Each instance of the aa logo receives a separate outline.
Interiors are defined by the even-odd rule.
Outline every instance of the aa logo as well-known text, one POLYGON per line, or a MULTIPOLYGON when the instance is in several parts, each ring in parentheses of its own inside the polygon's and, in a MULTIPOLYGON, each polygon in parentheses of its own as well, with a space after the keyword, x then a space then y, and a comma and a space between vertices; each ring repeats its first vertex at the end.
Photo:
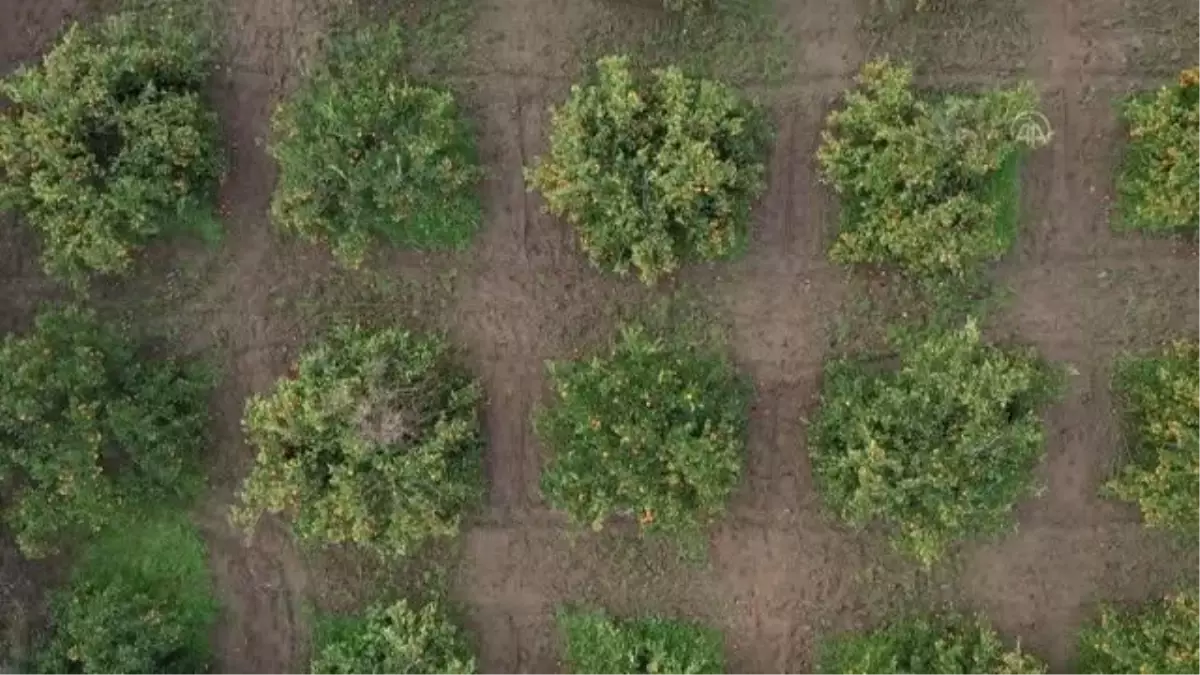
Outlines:
POLYGON ((1024 111, 1016 116, 1009 126, 1016 140, 1030 147, 1035 148, 1047 144, 1051 138, 1053 133, 1048 118, 1039 111, 1024 111))

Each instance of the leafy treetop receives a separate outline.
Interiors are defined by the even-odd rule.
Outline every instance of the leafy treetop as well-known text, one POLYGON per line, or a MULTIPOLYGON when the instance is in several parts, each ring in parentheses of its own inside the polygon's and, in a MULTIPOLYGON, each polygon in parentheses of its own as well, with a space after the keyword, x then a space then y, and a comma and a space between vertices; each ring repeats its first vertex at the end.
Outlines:
POLYGON ((1200 192, 1195 188, 1200 182, 1200 94, 1200 69, 1193 68, 1183 72, 1175 85, 1162 87, 1158 91, 1133 97, 1124 105, 1123 116, 1128 125, 1130 141, 1118 181, 1118 217, 1114 222, 1118 228, 1152 231, 1195 230, 1200 222, 1200 192))
POLYGON ((451 93, 411 82, 401 74, 407 63, 403 29, 392 26, 366 29, 333 40, 328 52, 297 91, 279 107, 273 118, 271 152, 279 164, 279 180, 272 202, 272 215, 280 226, 310 240, 328 241, 339 261, 356 268, 377 240, 426 249, 465 247, 480 224, 481 210, 474 189, 481 175, 475 159, 472 140, 451 93))
POLYGON ((111 16, 90 27, 72 26, 40 63, 22 68, 0 82, 0 94, 14 103, 0 115, 0 207, 20 210, 43 236, 43 262, 48 272, 78 282, 89 272, 116 273, 127 271, 133 252, 163 231, 215 226, 209 203, 221 169, 216 117, 202 95, 209 73, 212 52, 206 34, 168 8, 153 14, 126 12, 111 16))
POLYGON ((1169 673, 1188 674, 1200 672, 1200 603, 1194 590, 1168 595, 1159 601, 1134 610, 1122 610, 1107 606, 1102 608, 1099 620, 1081 631, 1079 673, 1169 673))
POLYGON ((191 493, 197 485, 196 459, 205 441, 206 399, 211 380, 199 369, 169 360, 145 361, 115 327, 99 322, 93 314, 75 307, 41 313, 32 332, 23 336, 9 335, 0 346, 0 479, 15 495, 6 515, 24 554, 37 557, 56 550, 62 541, 100 530, 124 506, 154 503, 191 493))
POLYGON ((639 326, 625 329, 610 354, 586 360, 551 364, 549 373, 556 397, 554 403, 538 413, 534 423, 538 435, 553 455, 542 476, 542 491, 552 505, 567 512, 573 520, 599 529, 607 518, 620 515, 636 516, 644 529, 671 532, 694 530, 721 513, 740 475, 743 458, 748 390, 727 359, 704 348, 676 340, 657 339, 639 326))
POLYGON ((205 546, 194 526, 183 516, 157 514, 151 518, 135 517, 124 519, 84 552, 66 589, 56 593, 51 604, 51 634, 35 662, 40 673, 185 673, 208 672, 213 656, 208 636, 218 613, 205 546))
POLYGON ((1043 430, 1038 408, 1053 392, 1052 374, 1031 353, 1005 350, 983 343, 978 326, 969 321, 963 328, 910 338, 902 345, 898 370, 882 370, 864 363, 838 360, 827 366, 821 396, 821 408, 811 427, 810 453, 817 484, 828 504, 844 519, 858 526, 877 519, 892 526, 896 546, 928 564, 939 558, 950 543, 959 538, 989 534, 1012 527, 1010 513, 1018 499, 1032 489, 1034 468, 1043 453, 1043 430))
POLYGON ((439 603, 431 602, 415 610, 402 600, 386 606, 373 606, 361 617, 336 617, 326 621, 318 631, 311 668, 312 673, 343 673, 350 675, 361 673, 464 674, 476 672, 475 661, 469 645, 459 629, 447 620, 439 603))
POLYGON ((561 611, 558 617, 559 626, 566 639, 567 662, 573 673, 622 673, 677 674, 718 673, 724 671, 723 639, 717 631, 686 622, 654 617, 622 621, 614 620, 601 612, 561 611))
POLYGON ((818 156, 823 178, 842 198, 841 230, 830 254, 835 260, 847 263, 893 264, 909 273, 921 275, 964 274, 978 264, 999 258, 1010 246, 1015 236, 1018 203, 1016 167, 1021 150, 1047 144, 1050 130, 1036 107, 1037 97, 1031 84, 972 95, 920 96, 912 87, 912 70, 883 60, 869 62, 857 79, 859 88, 847 94, 844 106, 829 115, 818 156))
POLYGON ((243 422, 250 442, 258 451, 256 462, 242 490, 243 505, 235 510, 235 520, 250 529, 264 512, 285 514, 301 538, 323 543, 354 543, 384 555, 404 555, 429 538, 456 535, 463 509, 479 495, 479 450, 481 446, 477 415, 481 389, 457 367, 444 340, 393 329, 374 331, 343 326, 302 355, 293 374, 279 382, 272 393, 249 400, 243 422))
POLYGON ((1200 526, 1200 417, 1200 347, 1194 342, 1178 342, 1160 355, 1126 360, 1118 366, 1114 383, 1124 406, 1130 458, 1128 462, 1106 486, 1108 494, 1138 503, 1145 520, 1150 526, 1171 528, 1194 536, 1200 526))
POLYGON ((993 673, 1016 674, 1046 672, 1046 666, 1035 658, 1022 652, 1018 646, 1011 650, 1006 649, 995 632, 981 618, 948 615, 913 617, 897 621, 874 631, 837 637, 821 645, 819 671, 825 673, 943 673, 950 674, 993 673))
POLYGON ((767 129, 762 113, 719 82, 688 78, 677 67, 653 71, 649 79, 637 78, 626 57, 609 57, 599 60, 593 83, 573 86, 570 97, 561 108, 553 109, 550 152, 526 172, 530 185, 541 191, 551 212, 565 218, 577 229, 582 247, 595 265, 626 275, 632 268, 648 285, 673 272, 685 259, 714 260, 732 255, 744 240, 751 204, 762 191, 767 129))

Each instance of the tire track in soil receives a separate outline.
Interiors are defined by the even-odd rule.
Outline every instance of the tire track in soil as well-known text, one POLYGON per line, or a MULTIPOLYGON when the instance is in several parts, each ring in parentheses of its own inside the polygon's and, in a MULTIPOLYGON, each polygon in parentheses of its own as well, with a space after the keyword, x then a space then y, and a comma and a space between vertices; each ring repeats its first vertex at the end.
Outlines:
MULTIPOLYGON (((531 406, 539 397, 543 383, 541 371, 546 309, 538 295, 536 275, 541 274, 546 248, 555 246, 537 213, 531 213, 522 173, 527 157, 527 139, 540 133, 535 107, 544 101, 537 92, 517 86, 493 91, 497 96, 479 107, 480 157, 487 174, 483 184, 484 230, 477 235, 467 279, 457 303, 454 334, 465 347, 473 370, 482 382, 487 396, 485 425, 488 441, 486 460, 489 517, 504 522, 522 518, 540 503, 537 482, 541 459, 528 431, 531 406)), ((549 636, 549 615, 553 601, 543 590, 561 583, 565 569, 542 565, 554 555, 531 541, 525 529, 503 534, 471 527, 465 534, 464 575, 455 581, 455 592, 467 609, 466 624, 481 636, 479 663, 485 671, 529 669, 533 663, 547 664, 540 657, 546 650, 531 643, 532 635, 549 636), (536 606, 537 612, 522 611, 523 617, 534 617, 534 624, 515 618, 515 611, 536 606), (521 573, 538 568, 535 584, 521 573)))
POLYGON ((825 86, 788 96, 770 95, 778 132, 772 147, 767 190, 758 209, 746 257, 729 265, 728 283, 719 283, 712 289, 733 321, 731 343, 736 361, 754 380, 758 400, 749 421, 746 476, 731 505, 731 518, 712 536, 711 556, 727 611, 714 619, 725 631, 731 672, 802 672, 810 667, 811 646, 825 625, 839 617, 861 615, 866 609, 859 599, 855 577, 864 562, 860 544, 823 523, 813 492, 800 419, 815 403, 821 365, 828 345, 825 323, 833 316, 846 292, 844 277, 825 262, 826 225, 836 217, 836 201, 819 182, 815 155, 824 118, 864 56, 858 33, 858 7, 847 2, 831 13, 802 2, 788 5, 784 19, 790 22, 804 53, 795 77, 802 82, 811 73, 841 72, 825 86), (784 529, 764 529, 748 524, 746 519, 763 519, 792 525, 784 529))
POLYGON ((1000 277, 1015 290, 1013 301, 992 323, 1005 340, 1034 345, 1044 357, 1073 369, 1064 398, 1047 411, 1046 458, 1037 473, 1045 494, 1022 501, 1017 508, 1018 531, 1010 536, 970 547, 958 589, 968 605, 985 612, 997 629, 1010 638, 1018 636, 1056 672, 1067 668, 1074 656, 1076 633, 1097 599, 1145 599, 1159 593, 1186 558, 1135 522, 1127 526, 1129 507, 1099 498, 1098 489, 1108 474, 1120 442, 1110 389, 1111 364, 1122 344, 1145 343, 1182 331, 1193 333, 1198 313, 1194 245, 1114 235, 1109 228, 1110 192, 1123 135, 1116 119, 1116 92, 1110 84, 1085 80, 1091 47, 1081 42, 1081 14, 1112 12, 1113 20, 1125 10, 1113 3, 1103 10, 1093 3, 1085 13, 1071 0, 1031 4, 1032 23, 1041 34, 1032 67, 1055 135, 1049 147, 1035 151, 1024 170, 1021 231, 1017 249, 1002 263, 1000 277), (1036 525, 1049 522, 1064 528, 1051 537, 1036 525), (1144 308, 1135 322, 1126 309, 1130 303, 1144 308), (1065 267, 1056 260, 1069 256, 1078 262, 1065 267))
POLYGON ((218 197, 226 230, 218 266, 202 292, 202 303, 223 308, 214 315, 213 333, 223 336, 224 377, 216 395, 212 488, 201 509, 201 521, 207 540, 222 613, 214 636, 220 672, 290 672, 302 667, 308 644, 308 629, 300 614, 308 589, 305 568, 287 531, 277 522, 265 518, 252 539, 230 524, 227 515, 253 456, 243 440, 240 422, 244 402, 250 394, 268 389, 288 362, 286 323, 274 315, 270 293, 290 276, 304 274, 271 227, 267 210, 277 171, 265 148, 271 114, 279 99, 294 85, 298 67, 314 53, 333 9, 330 2, 298 0, 275 1, 227 0, 221 14, 224 42, 223 63, 255 63, 252 73, 227 67, 217 73, 214 98, 222 122, 229 166, 218 197), (277 349, 256 349, 268 336, 283 343, 277 349))
MULTIPOLYGON (((488 400, 486 408, 488 501, 484 521, 517 524, 516 530, 498 532, 485 526, 466 528, 463 570, 454 583, 454 593, 467 609, 467 625, 486 638, 481 641, 480 664, 483 671, 556 670, 557 646, 553 608, 597 581, 585 571, 597 565, 595 549, 569 546, 564 526, 546 532, 535 524, 549 517, 540 497, 541 450, 532 433, 530 413, 543 397, 546 359, 566 358, 582 346, 609 337, 614 309, 647 295, 634 281, 617 281, 590 267, 563 223, 543 212, 541 198, 526 189, 522 169, 545 149, 549 105, 562 88, 546 82, 499 80, 474 91, 480 154, 486 176, 483 182, 484 228, 476 237, 455 308, 451 333, 464 347, 473 372, 482 380, 488 400)), ((514 37, 520 60, 535 46, 514 37)))
MULTIPOLYGON (((995 321, 1010 342, 1032 343, 1044 357, 1058 364, 1082 364, 1089 349, 1086 321, 1079 297, 1083 284, 1081 276, 1043 265, 1047 247, 1065 234, 1071 238, 1080 221, 1071 219, 1067 170, 1073 159, 1070 153, 1073 116, 1068 79, 1076 71, 1076 47, 1062 2, 1041 4, 1029 12, 1038 36, 1031 68, 1043 75, 1035 81, 1054 135, 1049 146, 1032 152, 1023 168, 1021 219, 1016 251, 1003 262, 1000 276, 1015 289, 1015 300, 995 321), (1029 214, 1040 214, 1041 220, 1033 222, 1029 214)), ((1080 376, 1070 377, 1066 397, 1047 412, 1046 460, 1039 467, 1038 476, 1055 500, 1055 507, 1077 515, 1091 502, 1075 478, 1088 462, 1091 448, 1057 431, 1058 422, 1088 410, 1080 376)), ((1013 572, 1014 558, 1020 555, 1013 546, 999 546, 994 543, 976 546, 959 583, 961 593, 973 606, 993 607, 1000 611, 988 614, 989 621, 1007 637, 1026 636, 1023 629, 1044 624, 1047 605, 1036 602, 1000 602, 990 595, 1000 589, 992 583, 998 569, 1013 572)), ((1069 578, 1050 582, 1057 590, 1059 603, 1072 594, 1077 598, 1093 575, 1085 560, 1083 570, 1070 569, 1069 578)), ((1028 499, 1018 504, 1018 516, 1021 526, 1044 519, 1050 502, 1028 499)), ((1055 549, 1041 570, 1055 580, 1063 575, 1062 557, 1055 549)), ((1063 651, 1058 634, 1042 645, 1039 655, 1063 651)), ((1012 579, 1017 588, 1045 580, 1038 577, 1012 579)), ((1004 591, 1006 598, 1014 596, 1010 588, 1004 591)))

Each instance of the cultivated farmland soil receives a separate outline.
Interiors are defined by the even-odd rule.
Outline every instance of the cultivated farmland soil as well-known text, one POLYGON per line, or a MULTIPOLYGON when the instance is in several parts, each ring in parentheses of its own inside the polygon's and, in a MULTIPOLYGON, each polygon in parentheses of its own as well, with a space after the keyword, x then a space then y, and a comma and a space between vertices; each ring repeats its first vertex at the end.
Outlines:
MULTIPOLYGON (((871 625, 894 609, 929 603, 983 612, 1001 632, 1061 671, 1071 667, 1076 631, 1100 601, 1153 598, 1196 572, 1196 550, 1141 527, 1136 510, 1096 494, 1123 446, 1109 386, 1114 356, 1194 334, 1199 320, 1196 242, 1112 234, 1108 221, 1122 139, 1116 104, 1126 93, 1168 82, 1197 57, 1197 8, 1194 0, 934 0, 919 14, 879 0, 777 0, 772 8, 784 67, 771 75, 739 74, 735 82, 769 106, 776 127, 767 193, 758 207, 747 254, 736 262, 688 269, 666 288, 648 289, 590 268, 565 225, 542 212, 541 198, 526 191, 521 169, 546 148, 550 104, 561 101, 594 50, 657 18, 656 0, 480 0, 466 34, 466 53, 431 77, 458 91, 475 126, 483 164, 484 225, 470 250, 460 255, 384 251, 359 273, 339 272, 325 251, 280 235, 267 218, 276 170, 265 149, 271 112, 341 16, 412 18, 435 1, 354 3, 349 0, 218 0, 223 56, 210 87, 223 127, 229 168, 219 196, 226 235, 218 246, 178 239, 150 247, 132 278, 96 282, 91 301, 176 353, 208 354, 223 370, 211 403, 210 489, 194 514, 208 542, 222 613, 214 634, 220 672, 281 672, 307 669, 312 608, 348 609, 420 581, 418 570, 385 568, 350 551, 301 551, 279 523, 266 523, 249 542, 226 518, 252 457, 239 428, 245 397, 268 389, 317 330, 340 318, 447 330, 486 389, 488 497, 457 544, 431 555, 450 568, 448 582, 485 671, 553 671, 561 668, 562 646, 552 621, 560 603, 592 603, 620 614, 653 613, 694 618, 724 630, 730 667, 735 672, 805 671, 814 667, 814 644, 821 634, 871 625), (878 532, 849 532, 824 512, 810 476, 803 419, 814 411, 823 360, 855 345, 854 323, 862 289, 887 287, 888 278, 840 269, 824 257, 837 222, 837 203, 817 179, 814 155, 824 119, 865 59, 887 54, 913 61, 922 85, 973 89, 1031 79, 1040 90, 1054 139, 1024 165, 1021 238, 993 275, 1010 297, 986 322, 991 338, 1035 345, 1046 358, 1071 366, 1065 397, 1047 412, 1047 458, 1038 473, 1045 490, 1018 505, 1016 533, 961 546, 949 563, 927 572, 892 554, 878 532), (710 533, 706 561, 686 559, 669 543, 641 540, 625 529, 579 535, 541 501, 537 485, 543 453, 530 429, 530 413, 546 397, 545 360, 569 357, 603 341, 620 318, 676 290, 697 298, 724 324, 737 362, 756 384, 745 475, 726 519, 710 533)), ((37 59, 71 20, 91 20, 112 8, 110 1, 0 0, 0 74, 37 59)), ((36 238, 17 217, 0 215, 0 331, 25 330, 39 305, 66 294, 39 271, 36 238)), ((0 537, 0 648, 17 649, 44 621, 45 591, 62 578, 64 560, 25 562, 6 534, 0 537)))

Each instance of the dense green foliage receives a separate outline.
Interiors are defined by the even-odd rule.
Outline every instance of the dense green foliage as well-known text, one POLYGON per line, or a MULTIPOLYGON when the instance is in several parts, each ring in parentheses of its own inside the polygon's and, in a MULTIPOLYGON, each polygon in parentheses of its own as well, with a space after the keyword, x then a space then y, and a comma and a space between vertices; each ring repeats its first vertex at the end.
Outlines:
POLYGON ((129 520, 112 529, 84 554, 67 587, 53 598, 49 639, 35 665, 43 673, 184 673, 207 672, 211 657, 209 632, 217 613, 205 547, 194 527, 182 517, 129 520))
POLYGON ((1192 674, 1200 672, 1200 603, 1195 592, 1167 596, 1159 602, 1135 611, 1122 611, 1109 607, 1101 608, 1100 620, 1081 631, 1079 673, 1167 673, 1192 674))
POLYGON ((1032 489, 1033 470, 1043 453, 1043 431, 1038 409, 1052 391, 1052 376, 1030 353, 1002 350, 984 343, 974 322, 959 330, 942 332, 912 340, 902 346, 899 369, 886 371, 847 360, 836 360, 826 368, 819 412, 811 427, 810 454, 816 481, 827 503, 846 521, 859 526, 878 519, 894 528, 894 544, 928 564, 939 558, 950 543, 961 538, 992 533, 1011 527, 1010 512, 1018 499, 1032 489))
POLYGON ((668 11, 688 15, 692 15, 711 8, 714 0, 662 0, 663 7, 668 11))
POLYGON ((353 542, 385 555, 404 555, 430 537, 456 535, 463 509, 478 496, 480 438, 477 415, 482 390, 453 364, 448 347, 440 338, 417 336, 401 330, 372 331, 343 327, 302 355, 295 373, 279 382, 271 394, 248 401, 244 424, 250 443, 258 449, 257 460, 242 493, 244 505, 235 511, 235 519, 250 529, 263 512, 286 514, 299 537, 326 543, 353 542))
POLYGON ((1046 671, 1045 665, 1020 650, 1019 646, 1011 650, 1006 649, 994 631, 980 619, 951 615, 935 617, 915 617, 895 622, 874 631, 837 637, 821 646, 819 671, 825 673, 943 673, 947 674, 996 673, 1041 673, 1046 671))
POLYGON ((692 623, 658 618, 617 621, 599 612, 564 611, 559 613, 558 623, 566 639, 566 659, 572 673, 622 673, 675 674, 714 673, 724 672, 723 640, 719 632, 692 623))
POLYGON ((39 64, 22 68, 0 82, 0 94, 14 103, 0 114, 0 207, 21 210, 43 237, 43 262, 49 273, 77 280, 89 272, 119 273, 128 269, 132 252, 163 231, 203 222, 214 223, 209 202, 220 172, 216 117, 200 95, 208 76, 211 55, 203 32, 174 19, 170 12, 157 12, 151 20, 132 13, 114 15, 89 28, 73 25, 39 64))
POLYGON ((459 629, 447 620, 439 604, 430 602, 414 612, 404 600, 387 606, 372 606, 362 617, 335 617, 326 621, 317 632, 311 669, 312 673, 400 673, 419 674, 476 673, 470 646, 459 629))
POLYGON ((0 346, 0 482, 9 497, 7 519, 24 554, 37 557, 55 550, 60 542, 100 530, 124 504, 152 502, 157 505, 196 486, 195 460, 203 445, 209 379, 199 371, 168 360, 146 361, 137 356, 134 346, 114 327, 102 324, 90 312, 69 308, 42 313, 29 335, 8 335, 0 346))
POLYGON ((1124 405, 1130 457, 1128 462, 1105 487, 1111 495, 1139 504, 1145 521, 1151 526, 1172 528, 1195 535, 1200 524, 1200 418, 1200 346, 1193 342, 1173 344, 1163 355, 1128 360, 1118 365, 1114 384, 1124 405))
POLYGON ((282 104, 274 116, 271 152, 279 164, 279 179, 272 205, 272 215, 280 226, 310 240, 328 241, 337 259, 354 268, 361 263, 367 250, 380 239, 417 248, 460 248, 466 245, 481 221, 481 210, 474 188, 481 174, 474 157, 473 142, 450 93, 408 82, 401 74, 406 61, 402 29, 391 26, 364 30, 332 41, 327 54, 293 96, 282 104))
POLYGON ((892 264, 911 274, 962 274, 978 264, 999 258, 1014 241, 1019 198, 1017 171, 1021 150, 1046 144, 1049 131, 1037 109, 1037 97, 1032 85, 971 95, 921 96, 912 89, 912 70, 883 61, 869 62, 857 79, 859 88, 847 94, 844 106, 830 114, 818 154, 824 181, 832 185, 842 201, 841 229, 830 255, 838 262, 892 264))
POLYGON ((530 184, 542 192, 550 211, 576 226, 582 246, 594 264, 624 274, 634 268, 645 283, 652 283, 674 271, 686 259, 714 260, 734 253, 744 240, 751 202, 762 192, 767 125, 760 111, 717 82, 687 78, 678 68, 657 69, 647 81, 636 78, 626 57, 610 57, 599 60, 593 83, 573 86, 565 106, 553 110, 550 152, 526 173, 530 184))
POLYGON ((609 355, 583 360, 550 364, 549 373, 556 400, 535 417, 536 432, 553 455, 542 476, 542 490, 551 505, 566 512, 574 521, 600 529, 607 517, 635 515, 645 530, 693 531, 724 511, 726 501, 739 479, 743 458, 748 390, 727 359, 700 346, 654 338, 641 328, 626 328, 609 355))
POLYGON ((1118 228, 1157 231, 1195 229, 1200 222, 1200 193, 1196 190, 1200 182, 1200 69, 1193 68, 1182 73, 1177 84, 1162 87, 1158 91, 1133 97, 1124 104, 1123 117, 1128 126, 1130 140, 1118 180, 1118 218, 1114 222, 1118 228))

